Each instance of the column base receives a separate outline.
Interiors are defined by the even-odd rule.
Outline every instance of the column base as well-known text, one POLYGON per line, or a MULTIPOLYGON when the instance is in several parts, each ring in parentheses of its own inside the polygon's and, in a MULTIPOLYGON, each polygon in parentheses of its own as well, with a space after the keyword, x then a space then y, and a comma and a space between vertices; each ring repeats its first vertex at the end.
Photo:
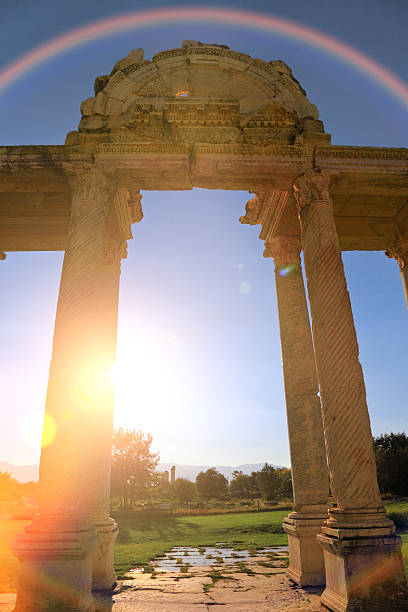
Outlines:
POLYGON ((20 561, 17 598, 15 612, 94 612, 94 601, 91 593, 92 571, 92 553, 97 537, 94 528, 82 520, 57 517, 39 517, 22 533, 17 535, 12 549, 20 561))
POLYGON ((324 526, 323 531, 317 538, 323 548, 326 572, 326 588, 321 597, 321 603, 332 612, 385 612, 404 611, 408 610, 408 594, 406 573, 401 551, 401 538, 393 534, 380 536, 365 536, 359 535, 354 538, 349 537, 342 539, 327 533, 328 529, 324 526))
POLYGON ((283 527, 288 536, 289 550, 289 565, 286 572, 287 577, 300 586, 320 586, 326 583, 323 551, 317 540, 317 535, 321 533, 323 524, 327 516, 327 508, 325 513, 320 515, 314 514, 291 513, 283 522, 283 527))
POLYGON ((114 568, 114 544, 119 532, 117 523, 111 518, 107 516, 105 517, 91 518, 91 521, 97 532, 99 537, 93 552, 92 565, 92 591, 103 591, 110 592, 115 588, 117 581, 117 577, 114 568))

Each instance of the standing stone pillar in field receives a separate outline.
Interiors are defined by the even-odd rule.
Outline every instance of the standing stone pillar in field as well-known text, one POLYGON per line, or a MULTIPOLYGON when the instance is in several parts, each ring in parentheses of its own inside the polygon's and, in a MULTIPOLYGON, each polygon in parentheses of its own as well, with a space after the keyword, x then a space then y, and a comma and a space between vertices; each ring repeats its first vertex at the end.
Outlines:
POLYGON ((119 264, 112 270, 106 259, 108 220, 110 207, 115 190, 114 174, 91 165, 68 167, 72 191, 71 219, 62 272, 55 324, 54 338, 45 413, 40 470, 40 515, 16 540, 14 549, 20 560, 20 573, 16 608, 18 612, 66 610, 81 612, 94 609, 91 591, 94 556, 108 529, 110 538, 114 538, 116 528, 113 523, 107 524, 109 485, 109 467, 113 388, 109 373, 113 364, 115 338, 114 334, 119 264))
POLYGON ((358 345, 333 213, 333 206, 329 191, 330 177, 319 170, 310 170, 295 180, 294 189, 298 207, 312 321, 312 326, 331 485, 336 504, 329 511, 329 516, 318 539, 324 550, 326 573, 326 589, 322 596, 322 604, 337 612, 352 610, 367 611, 407 609, 407 582, 401 551, 401 539, 396 535, 393 523, 386 517, 377 482, 376 468, 363 374, 359 359, 358 345))
POLYGON ((400 237, 395 246, 389 248, 386 252, 387 257, 395 258, 398 263, 402 280, 403 288, 406 300, 408 307, 408 236, 400 237))
POLYGON ((289 541, 289 566, 287 572, 288 577, 301 585, 325 585, 325 574, 323 552, 316 537, 321 531, 323 523, 327 517, 329 485, 320 401, 312 339, 300 258, 301 245, 299 239, 279 236, 266 243, 265 257, 273 257, 274 261, 286 402, 294 499, 295 508, 283 522, 289 541))

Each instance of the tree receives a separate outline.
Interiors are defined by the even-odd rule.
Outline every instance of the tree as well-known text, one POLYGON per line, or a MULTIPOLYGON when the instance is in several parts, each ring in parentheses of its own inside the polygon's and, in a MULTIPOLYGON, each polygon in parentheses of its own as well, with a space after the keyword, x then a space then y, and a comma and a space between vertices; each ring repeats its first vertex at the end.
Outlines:
POLYGON ((279 468, 280 478, 280 497, 293 499, 292 478, 291 470, 287 468, 279 468))
POLYGON ((124 430, 120 428, 113 433, 112 461, 112 476, 111 481, 112 493, 120 498, 122 507, 129 507, 134 500, 144 496, 149 489, 155 485, 155 472, 159 459, 159 454, 151 452, 152 436, 139 431, 131 430, 124 430))
POLYGON ((209 499, 215 497, 219 497, 227 493, 228 487, 228 480, 219 472, 214 468, 209 468, 208 470, 199 473, 196 478, 196 486, 200 495, 206 499, 209 499))
POLYGON ((278 499, 282 497, 292 497, 291 471, 286 468, 275 468, 267 463, 264 466, 258 474, 257 479, 257 483, 258 489, 262 496, 269 500, 278 499))
POLYGON ((272 500, 276 498, 278 494, 280 486, 280 481, 277 469, 267 463, 266 462, 264 466, 259 473, 258 480, 258 487, 260 492, 262 496, 268 500, 272 500))
POLYGON ((17 488, 19 484, 17 480, 13 478, 9 472, 0 472, 0 501, 6 501, 11 500, 14 496, 16 492, 17 488))
POLYGON ((244 474, 242 471, 234 470, 232 474, 232 478, 229 487, 230 492, 236 496, 241 499, 249 497, 253 490, 252 478, 248 475, 244 474))
POLYGON ((382 494, 390 494, 398 496, 408 496, 408 436, 404 432, 398 433, 383 434, 373 439, 377 467, 377 471, 380 490, 382 494))
POLYGON ((171 483, 170 487, 170 491, 173 496, 182 504, 192 500, 196 494, 196 488, 194 483, 187 479, 183 478, 177 478, 174 483, 171 483))

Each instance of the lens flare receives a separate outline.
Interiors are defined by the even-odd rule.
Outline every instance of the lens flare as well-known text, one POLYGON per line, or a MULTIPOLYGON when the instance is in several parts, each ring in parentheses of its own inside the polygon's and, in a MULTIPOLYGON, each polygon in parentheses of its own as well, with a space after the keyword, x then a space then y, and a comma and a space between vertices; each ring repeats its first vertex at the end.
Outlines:
POLYGON ((252 288, 250 283, 247 281, 245 281, 239 284, 239 293, 246 295, 247 294, 251 293, 252 288))
POLYGON ((56 436, 57 432, 57 426, 54 418, 50 414, 46 412, 44 418, 43 430, 42 439, 42 447, 45 447, 52 443, 56 436))
POLYGON ((279 274, 280 276, 285 277, 291 274, 296 267, 296 266, 292 264, 288 264, 288 265, 281 268, 280 267, 279 274))

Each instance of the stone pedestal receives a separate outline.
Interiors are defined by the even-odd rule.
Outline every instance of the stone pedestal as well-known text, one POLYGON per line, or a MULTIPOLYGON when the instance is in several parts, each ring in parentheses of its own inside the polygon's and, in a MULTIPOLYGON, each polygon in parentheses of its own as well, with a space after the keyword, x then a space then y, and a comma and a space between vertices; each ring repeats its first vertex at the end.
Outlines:
POLYGON ((273 256, 274 260, 285 391, 295 510, 284 520, 283 527, 288 535, 289 547, 289 564, 287 576, 301 586, 325 585, 325 577, 323 553, 316 538, 327 516, 329 491, 329 484, 323 428, 314 353, 300 259, 300 240, 283 237, 274 238, 266 243, 265 257, 273 256))
POLYGON ((319 544, 317 537, 321 533, 324 520, 327 518, 327 507, 322 506, 319 513, 319 508, 313 507, 309 515, 304 508, 301 513, 294 512, 284 519, 283 525, 284 529, 288 536, 289 552, 289 565, 286 573, 289 578, 301 586, 318 586, 326 584, 325 568, 322 548, 319 544))
POLYGON ((97 532, 86 520, 68 520, 64 517, 54 517, 46 520, 38 518, 22 533, 17 536, 13 549, 20 562, 17 598, 15 612, 94 612, 94 603, 91 593, 92 569, 92 553, 97 540, 97 532))
POLYGON ((298 207, 312 321, 313 336, 322 407, 330 480, 336 507, 330 509, 328 518, 318 539, 324 548, 326 571, 326 589, 322 597, 323 604, 335 612, 354 610, 370 612, 381 609, 396 610, 408 609, 408 589, 400 542, 394 535, 394 525, 386 516, 378 487, 374 452, 362 370, 358 356, 358 345, 330 197, 330 176, 318 170, 310 170, 297 179, 294 186, 298 207))
POLYGON ((91 519, 93 527, 95 528, 99 537, 93 552, 92 559, 92 591, 112 591, 116 583, 117 578, 114 569, 114 544, 119 532, 118 526, 114 520, 108 516, 104 517, 91 519))

